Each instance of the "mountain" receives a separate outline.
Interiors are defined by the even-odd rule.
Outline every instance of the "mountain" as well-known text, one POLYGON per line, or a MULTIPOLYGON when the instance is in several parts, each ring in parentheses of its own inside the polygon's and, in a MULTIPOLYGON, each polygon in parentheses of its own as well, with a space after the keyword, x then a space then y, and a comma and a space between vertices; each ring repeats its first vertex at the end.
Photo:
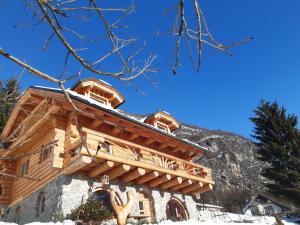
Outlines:
POLYGON ((190 140, 206 148, 207 150, 205 157, 199 157, 194 159, 195 162, 198 162, 212 169, 213 176, 216 183, 215 186, 215 190, 220 190, 220 191, 236 189, 246 189, 254 191, 263 191, 265 187, 261 184, 264 182, 264 178, 259 174, 262 167, 263 167, 263 163, 259 161, 255 158, 256 146, 252 141, 242 136, 222 131, 214 131, 196 127, 191 125, 183 124, 180 128, 175 131, 176 136, 190 140))
MULTIPOLYGON (((218 130, 210 130, 183 123, 181 125, 174 133, 177 137, 189 140, 198 144, 206 148, 207 150, 205 157, 201 156, 193 160, 212 169, 214 181, 216 182, 214 190, 221 191, 237 189, 243 190, 246 189, 255 192, 261 192, 265 191, 265 187, 261 184, 264 182, 264 178, 260 175, 260 171, 263 167, 264 164, 255 158, 256 150, 255 144, 250 140, 239 135, 218 130)), ((142 121, 148 115, 133 114, 119 110, 122 113, 128 116, 133 117, 142 121)))
MULTIPOLYGON (((202 146, 206 149, 206 154, 193 159, 193 161, 200 164, 208 167, 212 169, 213 179, 215 183, 213 191, 201 195, 201 202, 223 206, 225 210, 232 212, 240 212, 242 208, 252 195, 259 193, 265 193, 266 189, 263 185, 265 179, 259 174, 264 165, 263 163, 255 158, 256 150, 256 145, 250 140, 240 135, 235 134, 219 130, 210 130, 183 123, 181 125, 173 134, 182 139, 186 139, 202 146)), ((120 110, 118 111, 130 117, 143 121, 147 115, 131 114, 120 110)))

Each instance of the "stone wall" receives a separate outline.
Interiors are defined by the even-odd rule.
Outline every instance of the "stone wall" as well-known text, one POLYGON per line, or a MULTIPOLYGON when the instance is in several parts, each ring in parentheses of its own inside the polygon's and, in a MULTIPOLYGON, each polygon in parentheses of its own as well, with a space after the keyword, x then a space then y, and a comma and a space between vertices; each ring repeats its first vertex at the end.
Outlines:
MULTIPOLYGON (((44 222, 49 221, 56 221, 60 220, 72 210, 84 202, 92 192, 92 187, 100 185, 99 181, 91 179, 91 178, 79 175, 71 175, 69 176, 60 176, 41 189, 17 204, 7 209, 3 219, 8 222, 14 222, 15 213, 18 207, 21 207, 20 224, 36 221, 40 221, 44 222), (39 205, 37 200, 40 192, 44 192, 46 197, 45 206, 46 210, 40 214, 38 212, 39 205)), ((179 193, 171 193, 150 188, 143 186, 125 184, 112 181, 110 185, 110 188, 114 189, 123 203, 127 203, 126 191, 131 191, 134 198, 134 203, 131 215, 139 215, 138 192, 146 192, 148 195, 153 197, 155 220, 158 222, 166 219, 166 203, 172 198, 176 198, 182 202, 187 209, 190 219, 197 220, 199 219, 199 214, 196 208, 196 204, 194 200, 191 196, 183 195, 179 193)))

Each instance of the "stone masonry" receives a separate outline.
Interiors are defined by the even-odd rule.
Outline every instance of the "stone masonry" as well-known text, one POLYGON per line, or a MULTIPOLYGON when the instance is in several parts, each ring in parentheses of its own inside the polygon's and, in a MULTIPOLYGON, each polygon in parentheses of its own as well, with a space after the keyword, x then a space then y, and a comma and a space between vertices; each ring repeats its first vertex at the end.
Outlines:
MULTIPOLYGON (((51 221, 58 221, 63 219, 65 215, 71 212, 71 210, 77 207, 84 202, 92 192, 92 187, 100 185, 99 181, 91 178, 79 175, 71 175, 67 176, 63 175, 57 178, 46 185, 41 189, 20 202, 6 209, 6 211, 2 219, 7 222, 14 222, 16 211, 19 206, 21 210, 20 219, 20 224, 23 224, 36 221, 46 222, 51 221), (45 193, 46 200, 45 203, 45 212, 39 215, 39 208, 38 197, 41 192, 45 193)), ((199 220, 199 213, 196 208, 196 203, 193 197, 181 194, 182 193, 172 193, 155 189, 140 185, 130 185, 111 181, 110 188, 114 189, 123 203, 127 203, 126 191, 131 191, 134 197, 134 205, 131 214, 135 215, 139 215, 138 194, 140 192, 146 192, 153 197, 155 220, 158 222, 166 219, 166 206, 168 201, 172 198, 176 198, 181 201, 187 210, 188 211, 189 219, 199 220)))

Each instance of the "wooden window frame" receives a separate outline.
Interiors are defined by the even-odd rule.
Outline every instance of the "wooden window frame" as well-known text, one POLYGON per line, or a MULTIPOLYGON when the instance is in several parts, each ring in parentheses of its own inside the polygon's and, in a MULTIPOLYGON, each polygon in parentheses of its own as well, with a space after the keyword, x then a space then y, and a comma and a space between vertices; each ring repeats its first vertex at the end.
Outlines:
POLYGON ((29 169, 30 159, 27 159, 22 165, 20 169, 19 175, 20 177, 24 177, 24 175, 28 174, 29 169))
POLYGON ((139 209, 140 215, 145 215, 145 208, 144 201, 139 201, 139 209))
POLYGON ((167 133, 170 133, 169 127, 165 124, 159 121, 156 121, 156 128, 167 133))
POLYGON ((51 146, 47 147, 43 149, 42 150, 40 154, 40 160, 39 162, 41 163, 45 161, 50 157, 53 147, 54 146, 51 146))

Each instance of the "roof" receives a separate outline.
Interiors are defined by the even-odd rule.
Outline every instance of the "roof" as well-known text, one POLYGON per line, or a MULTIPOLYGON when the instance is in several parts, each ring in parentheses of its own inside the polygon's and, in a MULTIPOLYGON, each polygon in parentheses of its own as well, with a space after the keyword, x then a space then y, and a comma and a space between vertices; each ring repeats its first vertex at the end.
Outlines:
POLYGON ((259 193, 257 194, 252 198, 250 202, 246 204, 246 205, 242 210, 244 214, 256 199, 257 200, 259 197, 263 197, 269 200, 274 204, 279 205, 277 206, 284 208, 289 209, 291 208, 287 206, 282 204, 283 203, 278 203, 280 202, 276 201, 265 195, 259 193))
POLYGON ((79 80, 69 89, 75 91, 75 89, 81 85, 81 84, 89 82, 95 82, 96 84, 101 86, 105 88, 103 89, 109 90, 109 92, 113 94, 117 100, 119 102, 113 107, 115 108, 119 106, 125 102, 125 99, 123 95, 116 89, 110 84, 105 81, 104 81, 100 79, 90 78, 85 79, 79 80))
MULTIPOLYGON (((106 112, 121 118, 137 124, 144 127, 148 129, 154 130, 154 131, 159 133, 162 135, 167 136, 178 141, 180 141, 186 144, 194 147, 198 149, 203 153, 207 150, 206 148, 199 145, 186 139, 182 139, 175 136, 177 135, 171 133, 167 133, 159 129, 154 127, 149 124, 143 122, 145 118, 139 119, 138 119, 132 116, 127 115, 129 114, 122 113, 122 111, 117 109, 113 109, 93 99, 83 95, 77 93, 69 89, 67 89, 67 91, 71 99, 76 100, 83 103, 99 109, 106 112)), ((53 88, 38 86, 30 86, 29 89, 35 89, 47 91, 56 93, 60 93, 63 94, 62 90, 58 88, 53 88)))

